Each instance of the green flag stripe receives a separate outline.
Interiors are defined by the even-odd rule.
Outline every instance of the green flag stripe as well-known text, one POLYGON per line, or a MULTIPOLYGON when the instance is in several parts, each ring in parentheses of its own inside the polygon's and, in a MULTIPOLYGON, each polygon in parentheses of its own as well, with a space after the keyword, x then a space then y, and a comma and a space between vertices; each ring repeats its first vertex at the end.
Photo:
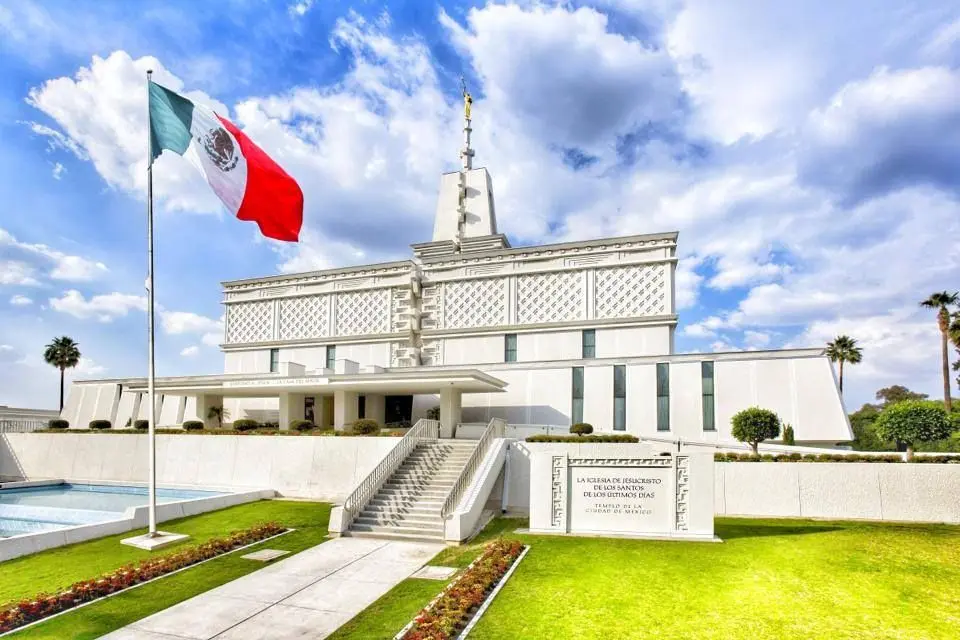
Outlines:
POLYGON ((162 150, 167 149, 181 155, 185 153, 189 146, 191 139, 190 128, 193 115, 193 104, 187 99, 155 83, 149 82, 149 107, 152 147, 152 155, 151 162, 161 155, 162 150))

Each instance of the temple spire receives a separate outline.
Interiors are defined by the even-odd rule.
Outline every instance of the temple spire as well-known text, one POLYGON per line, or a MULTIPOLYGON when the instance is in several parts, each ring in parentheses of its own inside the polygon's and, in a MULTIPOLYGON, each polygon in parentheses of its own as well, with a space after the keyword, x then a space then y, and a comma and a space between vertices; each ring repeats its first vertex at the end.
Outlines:
POLYGON ((472 160, 474 155, 474 151, 471 147, 471 134, 472 130, 471 123, 471 117, 472 97, 467 90, 465 81, 461 76, 461 88, 464 104, 464 146, 460 153, 462 164, 462 170, 467 171, 473 169, 472 160))

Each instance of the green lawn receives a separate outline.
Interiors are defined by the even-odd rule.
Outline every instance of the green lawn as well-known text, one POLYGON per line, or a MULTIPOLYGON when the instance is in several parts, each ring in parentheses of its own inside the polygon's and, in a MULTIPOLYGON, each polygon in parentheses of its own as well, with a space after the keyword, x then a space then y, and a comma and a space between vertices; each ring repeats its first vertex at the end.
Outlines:
MULTIPOLYGON (((483 540, 501 533, 530 543, 531 550, 471 635, 471 639, 573 638, 744 639, 815 638, 957 638, 960 625, 960 526, 900 525, 807 521, 718 519, 716 530, 723 544, 617 540, 518 535, 512 532, 526 523, 516 520, 495 520, 483 534, 483 540)), ((333 636, 336 640, 391 637, 443 587, 443 583, 410 579, 403 582, 333 636)), ((445 551, 430 563, 463 566, 475 556, 479 545, 445 551)))
MULTIPOLYGON (((92 639, 260 568, 262 564, 243 559, 233 553, 63 615, 12 635, 13 638, 92 639)), ((118 540, 138 533, 134 532, 46 551, 0 564, 0 603, 34 595, 42 591, 55 592, 78 580, 92 577, 149 556, 149 552, 121 545, 118 540)), ((247 504, 162 524, 163 530, 191 534, 189 541, 154 553, 160 554, 261 523, 273 521, 297 530, 250 549, 254 551, 261 546, 298 552, 321 543, 326 539, 330 504, 273 500, 247 504)))

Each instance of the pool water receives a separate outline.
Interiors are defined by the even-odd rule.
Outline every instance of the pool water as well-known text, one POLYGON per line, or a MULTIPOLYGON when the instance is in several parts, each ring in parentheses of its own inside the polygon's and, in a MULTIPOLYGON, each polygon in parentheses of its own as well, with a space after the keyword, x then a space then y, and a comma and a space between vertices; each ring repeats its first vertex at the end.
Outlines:
MULTIPOLYGON (((116 519, 120 517, 130 507, 144 506, 148 503, 147 487, 64 483, 55 485, 7 489, 0 489, 0 538, 116 519)), ((210 491, 157 488, 157 504, 224 495, 220 492, 210 491)))

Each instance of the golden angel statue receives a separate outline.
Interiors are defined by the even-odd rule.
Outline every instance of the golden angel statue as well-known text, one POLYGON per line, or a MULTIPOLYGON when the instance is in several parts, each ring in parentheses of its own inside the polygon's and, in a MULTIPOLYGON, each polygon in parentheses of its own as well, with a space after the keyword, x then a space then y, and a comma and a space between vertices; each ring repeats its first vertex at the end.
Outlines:
POLYGON ((470 119, 471 117, 472 96, 470 94, 467 90, 465 80, 461 76, 461 87, 464 103, 464 110, 465 118, 470 119))

